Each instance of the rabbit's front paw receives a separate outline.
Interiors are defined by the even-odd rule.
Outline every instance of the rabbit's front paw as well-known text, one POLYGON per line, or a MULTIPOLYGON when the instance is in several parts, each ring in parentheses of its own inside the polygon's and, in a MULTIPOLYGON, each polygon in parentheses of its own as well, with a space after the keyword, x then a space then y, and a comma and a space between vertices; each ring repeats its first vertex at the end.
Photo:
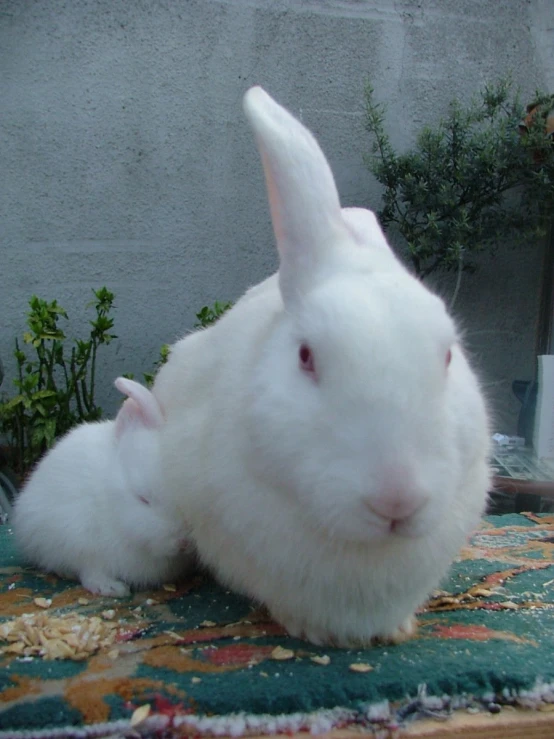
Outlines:
POLYGON ((375 642, 387 644, 399 644, 414 637, 417 632, 418 625, 415 616, 410 616, 396 629, 389 634, 384 634, 375 638, 375 642))
POLYGON ((365 634, 362 628, 359 633, 352 633, 342 632, 338 629, 332 631, 324 628, 320 628, 316 625, 307 623, 298 619, 289 617, 276 619, 281 623, 291 637, 300 638, 318 646, 326 646, 342 648, 363 648, 378 644, 398 644, 412 638, 417 630, 417 622, 414 616, 410 616, 396 629, 389 633, 380 635, 372 634, 369 628, 365 634))
POLYGON ((359 646, 359 642, 354 643, 352 640, 315 625, 307 623, 299 619, 289 617, 281 618, 276 619, 286 630, 289 636, 307 641, 316 646, 343 647, 348 647, 359 646))
POLYGON ((94 571, 81 574, 81 582, 84 588, 95 594, 120 598, 130 595, 130 588, 123 582, 101 572, 94 571))

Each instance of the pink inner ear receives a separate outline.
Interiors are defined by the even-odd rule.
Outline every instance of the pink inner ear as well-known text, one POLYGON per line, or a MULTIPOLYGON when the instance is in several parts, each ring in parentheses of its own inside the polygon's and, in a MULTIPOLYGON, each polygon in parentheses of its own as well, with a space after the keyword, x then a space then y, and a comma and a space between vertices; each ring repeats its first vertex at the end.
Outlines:
POLYGON ((141 409, 138 403, 132 398, 127 398, 121 407, 116 417, 115 424, 116 437, 120 438, 125 431, 132 425, 144 425, 141 409))
POLYGON ((283 245, 285 236, 284 227, 282 219, 282 204, 279 195, 279 191, 275 182, 273 174, 268 157, 262 149, 261 156, 264 172, 266 184, 268 199, 272 221, 273 228, 276 239, 278 251, 282 252, 283 245))
POLYGON ((122 411, 128 412, 132 411, 131 417, 136 421, 141 422, 144 427, 151 428, 158 428, 162 425, 164 420, 162 411, 156 399, 152 393, 140 384, 132 380, 126 378, 118 377, 115 382, 116 387, 131 400, 134 402, 135 406, 123 406, 122 411))

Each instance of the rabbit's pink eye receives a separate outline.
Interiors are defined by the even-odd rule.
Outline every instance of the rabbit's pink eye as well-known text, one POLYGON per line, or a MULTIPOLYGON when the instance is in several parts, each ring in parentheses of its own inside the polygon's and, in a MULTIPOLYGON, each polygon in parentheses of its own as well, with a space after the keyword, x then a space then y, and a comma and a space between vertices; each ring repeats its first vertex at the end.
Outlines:
POLYGON ((312 352, 310 348, 307 344, 303 343, 299 349, 299 355, 300 365, 301 369, 307 372, 314 373, 315 370, 312 352))
POLYGON ((447 352, 445 360, 445 364, 446 368, 448 368, 451 362, 452 358, 452 351, 449 349, 447 352))

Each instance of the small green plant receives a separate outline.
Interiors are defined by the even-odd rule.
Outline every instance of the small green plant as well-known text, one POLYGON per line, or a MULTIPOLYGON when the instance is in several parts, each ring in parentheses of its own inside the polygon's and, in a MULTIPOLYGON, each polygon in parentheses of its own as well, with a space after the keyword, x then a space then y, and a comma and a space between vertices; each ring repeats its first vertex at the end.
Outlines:
POLYGON ((6 439, 9 450, 10 464, 17 473, 23 475, 55 441, 77 423, 98 420, 103 412, 96 404, 95 398, 97 354, 100 346, 107 344, 116 336, 112 332, 114 322, 110 315, 115 295, 104 287, 94 292, 94 300, 86 306, 94 306, 95 318, 90 321, 91 329, 88 339, 75 339, 69 350, 65 332, 60 325, 61 319, 68 320, 68 315, 56 300, 49 302, 34 295, 29 302, 30 310, 27 315, 28 331, 23 334, 23 343, 32 353, 30 358, 16 338, 14 355, 17 365, 17 376, 14 382, 18 392, 13 398, 3 397, 0 403, 0 431, 6 439))
POLYGON ((228 310, 232 307, 232 302, 227 302, 221 303, 217 301, 211 306, 204 306, 196 315, 198 322, 195 324, 195 328, 206 328, 214 323, 228 310))
MULTIPOLYGON (((217 301, 211 306, 205 306, 196 314, 197 322, 193 328, 206 328, 214 323, 228 310, 232 307, 232 302, 227 302, 221 303, 217 301)), ((158 360, 155 363, 152 371, 143 373, 144 381, 147 387, 152 387, 156 375, 159 370, 168 360, 171 346, 165 343, 161 348, 158 360)), ((130 379, 134 379, 133 373, 126 373, 124 376, 130 379)))
MULTIPOLYGON (((228 310, 233 306, 232 302, 227 302, 221 303, 217 301, 211 306, 205 306, 196 314, 197 322, 193 328, 205 328, 213 324, 228 310)), ((152 386, 157 372, 168 360, 170 352, 170 345, 164 343, 160 350, 160 355, 151 372, 143 373, 144 380, 148 388, 152 386)), ((133 379, 133 375, 125 375, 131 379, 133 379)))
POLYGON ((522 240, 542 231, 544 214, 554 196, 554 146, 545 133, 546 118, 554 105, 554 97, 537 91, 533 116, 528 115, 508 79, 484 88, 479 99, 465 107, 456 100, 451 102, 447 116, 421 131, 412 150, 400 154, 395 151, 385 130, 385 107, 375 102, 373 88, 369 83, 365 90, 365 125, 373 140, 371 154, 366 160, 368 167, 383 186, 383 207, 379 214, 383 227, 396 227, 406 243, 414 270, 421 279, 438 270, 471 270, 475 268, 474 253, 486 249, 493 251, 503 240, 516 237, 522 240))
MULTIPOLYGON (((103 412, 95 400, 97 353, 101 345, 108 344, 116 337, 112 332, 114 321, 110 315, 115 295, 104 287, 94 292, 94 299, 87 307, 94 306, 95 319, 90 320, 91 329, 88 339, 75 339, 69 348, 66 334, 60 324, 62 320, 68 320, 68 315, 56 300, 50 302, 34 296, 30 299, 27 320, 28 331, 23 334, 23 343, 27 348, 26 352, 19 339, 15 340, 14 355, 17 367, 17 376, 14 382, 18 393, 10 398, 4 393, 0 400, 0 432, 6 441, 8 464, 21 478, 55 442, 57 438, 69 431, 75 424, 99 420, 103 412)), ((212 307, 204 306, 196 315, 199 322, 195 327, 204 328, 216 322, 233 304, 216 302, 212 307)), ((145 385, 151 386, 160 367, 167 362, 171 346, 164 344, 151 372, 143 373, 145 385)))
MULTIPOLYGON (((143 373, 144 381, 147 387, 151 387, 153 384, 156 375, 158 371, 167 361, 169 357, 170 348, 170 344, 163 344, 160 350, 159 357, 155 363, 153 368, 151 372, 147 372, 143 373)), ((133 379, 133 376, 127 373, 126 377, 133 379)))

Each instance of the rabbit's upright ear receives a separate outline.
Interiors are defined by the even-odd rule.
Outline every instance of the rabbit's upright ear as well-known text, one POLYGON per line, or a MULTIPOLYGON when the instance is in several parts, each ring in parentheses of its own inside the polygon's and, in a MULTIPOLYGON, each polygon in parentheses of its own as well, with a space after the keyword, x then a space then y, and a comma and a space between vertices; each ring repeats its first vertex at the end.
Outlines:
POLYGON ((141 426, 147 428, 158 428, 163 424, 164 418, 158 402, 150 391, 140 384, 127 378, 118 377, 114 383, 118 390, 128 397, 119 411, 116 420, 116 434, 119 438, 127 428, 141 426))
POLYGON ((280 286, 285 303, 303 294, 317 279, 321 269, 328 269, 345 242, 352 242, 352 236, 342 217, 338 193, 329 164, 312 134, 286 110, 279 105, 260 87, 252 87, 245 94, 243 103, 245 112, 254 130, 263 163, 273 226, 280 258, 280 286))

